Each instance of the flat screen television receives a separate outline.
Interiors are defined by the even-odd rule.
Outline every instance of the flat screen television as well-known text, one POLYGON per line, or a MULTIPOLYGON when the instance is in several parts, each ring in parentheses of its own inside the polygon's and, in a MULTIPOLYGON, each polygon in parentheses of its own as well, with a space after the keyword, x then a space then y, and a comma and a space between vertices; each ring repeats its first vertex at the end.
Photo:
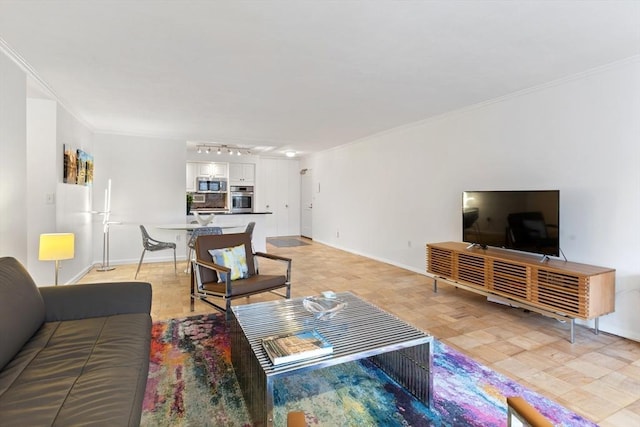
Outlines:
POLYGON ((541 190, 539 191, 463 191, 462 221, 463 225, 463 242, 483 247, 492 246, 550 256, 560 256, 559 237, 559 190, 541 190))

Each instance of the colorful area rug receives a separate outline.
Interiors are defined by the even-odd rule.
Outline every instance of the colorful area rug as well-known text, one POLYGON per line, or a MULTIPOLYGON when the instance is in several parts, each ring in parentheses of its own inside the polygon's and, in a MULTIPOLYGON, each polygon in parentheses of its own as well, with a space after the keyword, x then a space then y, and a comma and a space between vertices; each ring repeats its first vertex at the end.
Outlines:
MULTIPOLYGON (((274 426, 286 426, 286 414, 293 410, 304 410, 309 426, 506 426, 506 396, 522 396, 557 426, 596 426, 591 422, 435 340, 434 349, 434 405, 430 410, 368 361, 354 362, 288 377, 276 383, 274 395, 275 403, 274 426)), ((221 315, 207 315, 154 323, 153 331, 150 369, 143 409, 142 426, 250 426, 251 422, 230 361, 230 340, 221 315)))

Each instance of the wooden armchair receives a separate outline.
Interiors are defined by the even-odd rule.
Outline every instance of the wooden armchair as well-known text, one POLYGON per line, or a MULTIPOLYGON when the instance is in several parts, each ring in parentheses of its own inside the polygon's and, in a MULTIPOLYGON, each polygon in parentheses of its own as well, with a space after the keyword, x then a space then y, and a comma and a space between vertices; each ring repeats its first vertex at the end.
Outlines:
POLYGON ((192 261, 190 307, 194 312, 194 301, 198 299, 225 313, 228 320, 230 313, 231 301, 236 298, 247 297, 256 293, 270 292, 289 299, 290 293, 291 259, 266 253, 252 251, 251 234, 246 232, 227 234, 198 236, 195 245, 196 258, 192 261), (216 263, 209 250, 232 248, 244 245, 248 277, 235 280, 231 280, 231 268, 216 263), (257 263, 258 258, 270 259, 283 263, 286 271, 282 275, 258 274, 257 263), (275 291, 281 288, 285 288, 285 294, 275 291), (213 302, 209 299, 220 299, 213 302), (219 281, 219 277, 223 277, 223 281, 219 281))

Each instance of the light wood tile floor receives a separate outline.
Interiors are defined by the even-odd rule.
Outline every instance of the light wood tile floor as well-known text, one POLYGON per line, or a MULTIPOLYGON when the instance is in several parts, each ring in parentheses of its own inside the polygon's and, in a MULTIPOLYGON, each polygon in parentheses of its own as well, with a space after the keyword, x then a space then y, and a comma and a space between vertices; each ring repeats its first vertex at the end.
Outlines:
MULTIPOLYGON (((576 343, 568 342, 569 325, 547 317, 489 302, 483 297, 442 283, 434 294, 431 280, 425 276, 303 239, 311 245, 279 248, 269 244, 268 252, 292 257, 292 297, 317 294, 325 290, 350 291, 383 308, 473 358, 603 426, 640 426, 640 343, 601 332, 598 336, 583 326, 576 326, 576 343)), ((213 308, 197 301, 195 313, 189 311, 189 276, 184 273, 186 262, 178 262, 178 276, 174 275, 172 263, 144 263, 137 279, 153 283, 152 317, 159 320, 212 312, 213 308)), ((80 282, 128 281, 133 279, 137 265, 122 265, 109 272, 90 271, 80 282)), ((267 294, 233 302, 239 304, 277 299, 275 295, 267 294)), ((262 263, 263 271, 273 268, 262 263)))

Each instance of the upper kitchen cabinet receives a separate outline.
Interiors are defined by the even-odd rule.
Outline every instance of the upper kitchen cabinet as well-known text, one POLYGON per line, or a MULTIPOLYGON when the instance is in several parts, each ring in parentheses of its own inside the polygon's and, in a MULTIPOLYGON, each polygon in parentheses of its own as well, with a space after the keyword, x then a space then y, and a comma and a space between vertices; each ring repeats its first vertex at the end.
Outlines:
POLYGON ((186 167, 186 192, 196 192, 196 178, 198 175, 198 163, 191 162, 187 162, 186 167))
POLYGON ((186 192, 196 192, 196 178, 199 176, 207 176, 215 178, 227 178, 228 164, 224 163, 198 162, 186 162, 186 192))
POLYGON ((231 185, 253 185, 255 180, 255 164, 251 163, 229 163, 229 180, 231 185))
POLYGON ((227 163, 199 163, 199 169, 198 176, 208 176, 218 178, 227 178, 227 163))

